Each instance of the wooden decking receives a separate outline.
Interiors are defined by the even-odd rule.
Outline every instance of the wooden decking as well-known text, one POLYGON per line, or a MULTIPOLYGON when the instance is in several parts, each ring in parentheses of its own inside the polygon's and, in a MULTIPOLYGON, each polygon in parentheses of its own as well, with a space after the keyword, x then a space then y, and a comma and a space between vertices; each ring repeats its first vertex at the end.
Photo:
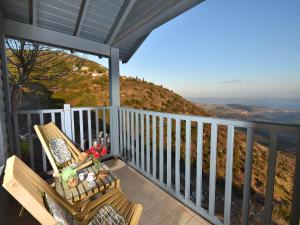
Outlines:
MULTIPOLYGON (((120 160, 113 159, 106 162, 106 163, 110 168, 121 180, 121 187, 127 198, 131 200, 143 204, 143 213, 139 224, 142 225, 206 225, 210 223, 179 202, 150 181, 120 160)), ((14 202, 11 202, 11 207, 13 207, 15 212, 10 211, 13 215, 8 216, 9 218, 5 224, 14 225, 32 225, 39 224, 25 211, 23 217, 19 218, 16 216, 21 208, 14 202)))

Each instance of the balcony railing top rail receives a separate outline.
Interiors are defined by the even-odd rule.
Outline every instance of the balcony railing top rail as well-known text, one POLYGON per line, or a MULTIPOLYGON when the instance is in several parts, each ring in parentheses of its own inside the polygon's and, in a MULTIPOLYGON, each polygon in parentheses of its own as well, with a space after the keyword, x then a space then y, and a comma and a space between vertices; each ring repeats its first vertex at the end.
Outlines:
POLYGON ((220 125, 229 126, 227 125, 232 125, 236 127, 251 128, 264 129, 280 131, 295 132, 300 132, 300 124, 293 124, 276 122, 254 121, 249 121, 234 119, 223 118, 213 117, 208 117, 196 115, 188 115, 171 113, 161 112, 146 110, 135 109, 126 107, 119 107, 120 109, 125 110, 129 110, 132 112, 142 113, 146 115, 148 114, 149 115, 167 117, 174 119, 188 120, 195 121, 199 121, 199 122, 212 124, 213 123, 220 125))

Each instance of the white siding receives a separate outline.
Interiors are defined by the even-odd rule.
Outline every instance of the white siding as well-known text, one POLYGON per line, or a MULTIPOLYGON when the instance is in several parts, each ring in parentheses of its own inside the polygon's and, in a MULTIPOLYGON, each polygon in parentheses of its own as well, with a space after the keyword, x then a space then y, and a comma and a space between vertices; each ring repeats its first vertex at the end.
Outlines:
MULTIPOLYGON (((8 139, 7 126, 6 119, 5 104, 4 100, 3 81, 2 67, 1 58, 0 61, 0 165, 1 167, 4 163, 8 154, 8 139)), ((0 35, 0 41, 2 40, 1 33, 0 35)), ((2 52, 0 52, 0 55, 2 55, 2 52)), ((2 48, 0 48, 0 51, 1 51, 2 48)))

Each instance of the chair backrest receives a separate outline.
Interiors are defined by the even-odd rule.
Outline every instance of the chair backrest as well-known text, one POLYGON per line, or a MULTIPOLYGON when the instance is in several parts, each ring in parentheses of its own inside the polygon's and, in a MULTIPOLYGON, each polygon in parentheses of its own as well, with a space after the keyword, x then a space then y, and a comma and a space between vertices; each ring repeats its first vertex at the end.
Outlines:
POLYGON ((49 145, 49 141, 53 139, 61 139, 65 141, 66 145, 72 156, 72 161, 76 163, 79 159, 80 152, 69 138, 52 122, 49 123, 45 125, 35 125, 34 128, 46 154, 53 169, 55 173, 58 173, 59 169, 67 165, 61 165, 57 162, 56 161, 51 152, 49 145))
POLYGON ((59 224, 47 210, 44 204, 42 193, 46 193, 52 197, 55 202, 65 209, 70 213, 74 213, 75 211, 71 205, 71 204, 66 201, 51 188, 48 183, 41 178, 22 161, 16 156, 13 156, 7 159, 5 173, 3 182, 3 186, 24 208, 35 218, 42 224, 48 225, 59 224))

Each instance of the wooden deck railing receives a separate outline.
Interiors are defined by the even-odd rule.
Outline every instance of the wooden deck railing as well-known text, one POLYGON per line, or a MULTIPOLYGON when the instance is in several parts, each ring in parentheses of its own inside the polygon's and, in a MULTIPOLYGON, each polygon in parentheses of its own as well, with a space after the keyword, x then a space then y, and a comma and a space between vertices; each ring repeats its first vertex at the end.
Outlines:
POLYGON ((277 154, 278 149, 277 144, 277 140, 279 132, 285 132, 294 134, 298 137, 296 153, 296 170, 294 186, 293 200, 290 224, 298 224, 299 222, 300 173, 299 169, 300 159, 300 126, 267 123, 249 122, 227 119, 212 118, 186 115, 180 115, 127 108, 122 107, 119 109, 120 139, 120 154, 126 160, 136 169, 185 204, 213 223, 227 225, 231 224, 232 189, 234 154, 235 131, 242 128, 246 137, 246 153, 244 165, 244 179, 241 223, 244 225, 248 224, 250 196, 251 190, 252 168, 254 132, 262 130, 266 131, 270 134, 269 144, 269 151, 267 165, 267 176, 264 200, 262 224, 271 224, 272 218, 274 188, 275 184, 275 174, 277 154), (217 216, 216 211, 216 180, 218 135, 218 129, 222 129, 221 127, 227 131, 226 150, 226 161, 224 181, 225 185, 223 217, 217 216), (208 205, 205 209, 203 202, 203 166, 204 126, 208 126, 209 134, 204 134, 210 136, 210 152, 208 180, 208 205), (196 136, 194 145, 196 145, 194 155, 196 154, 195 162, 191 162, 191 145, 192 135, 196 136), (191 181, 195 180, 195 190, 196 194, 195 199, 191 199, 191 181), (195 178, 191 176, 191 163, 197 164, 194 172, 196 172, 195 178), (183 172, 184 174, 184 179, 180 179, 183 172), (184 147, 180 144, 184 141, 184 147), (183 158, 184 162, 179 161, 183 158), (184 184, 180 183, 184 180, 184 184))
MULTIPOLYGON (((253 163, 253 147, 255 140, 255 132, 263 130, 269 134, 269 146, 265 186, 262 224, 271 224, 274 198, 275 175, 277 158, 279 133, 284 132, 298 136, 294 154, 296 160, 293 193, 290 193, 293 197, 290 215, 290 224, 295 225, 299 223, 300 193, 300 126, 290 125, 252 122, 196 116, 172 114, 119 107, 87 107, 71 108, 67 104, 63 109, 35 110, 22 110, 14 113, 14 122, 16 145, 16 154, 21 155, 24 150, 24 143, 20 144, 21 139, 25 138, 28 148, 31 168, 35 168, 35 138, 32 127, 36 122, 41 124, 53 121, 75 142, 80 144, 82 150, 91 145, 93 140, 99 141, 99 133, 104 134, 103 144, 107 145, 113 135, 114 139, 118 138, 119 148, 113 149, 111 153, 120 157, 131 166, 186 205, 214 224, 222 224, 227 225, 232 224, 232 199, 233 189, 232 184, 236 134, 243 134, 245 138, 245 153, 243 193, 241 208, 241 224, 245 225, 249 223, 249 209, 253 163), (216 210, 216 199, 218 159, 218 152, 220 141, 219 130, 225 131, 226 135, 226 160, 223 181, 224 189, 223 200, 223 211, 221 217, 216 210), (208 172, 204 173, 204 146, 209 146, 208 172), (112 121, 118 121, 118 130, 110 129, 112 121), (111 118, 111 110, 118 110, 118 117, 111 118), (202 195, 207 188, 207 195, 202 195)), ((42 153, 43 170, 48 172, 46 156, 42 153)))

